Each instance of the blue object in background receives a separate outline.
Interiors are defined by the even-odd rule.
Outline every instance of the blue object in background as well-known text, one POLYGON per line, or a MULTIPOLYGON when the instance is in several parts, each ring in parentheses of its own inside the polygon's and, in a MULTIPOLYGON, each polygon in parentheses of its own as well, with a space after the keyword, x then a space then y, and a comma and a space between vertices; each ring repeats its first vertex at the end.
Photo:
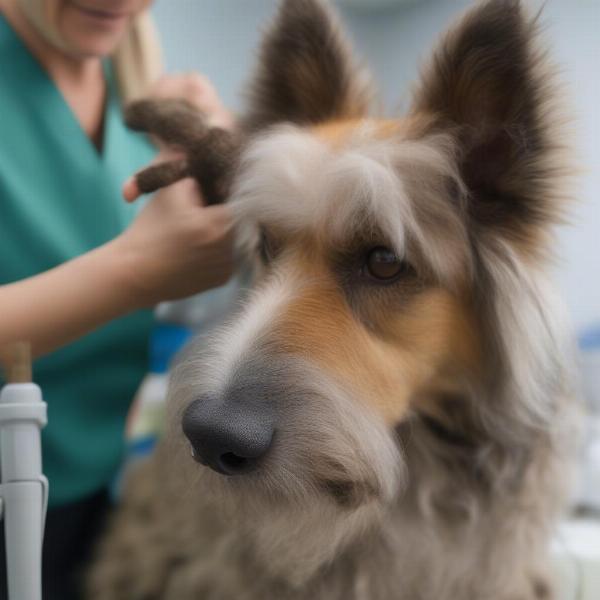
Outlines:
POLYGON ((150 337, 150 359, 149 372, 144 378, 133 401, 127 421, 125 438, 126 448, 124 465, 112 487, 112 495, 117 500, 121 495, 123 483, 129 469, 138 461, 150 455, 165 428, 166 402, 169 378, 168 371, 175 356, 189 340, 193 333, 192 329, 183 325, 164 323, 158 323, 154 328, 150 337))
POLYGON ((579 346, 582 351, 585 352, 597 350, 600 350, 600 325, 587 330, 579 338, 579 346))
POLYGON ((166 323, 160 323, 155 326, 150 337, 150 372, 158 374, 164 374, 168 371, 171 361, 179 351, 185 345, 192 335, 192 330, 188 326, 166 323))

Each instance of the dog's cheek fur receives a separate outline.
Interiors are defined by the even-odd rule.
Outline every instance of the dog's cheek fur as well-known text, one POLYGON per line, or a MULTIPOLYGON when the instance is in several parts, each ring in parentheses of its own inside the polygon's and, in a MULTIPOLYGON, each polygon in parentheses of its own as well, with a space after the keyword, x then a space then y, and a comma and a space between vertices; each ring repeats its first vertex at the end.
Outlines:
POLYGON ((251 83, 249 94, 249 110, 243 124, 246 130, 255 131, 275 123, 288 121, 300 124, 314 124, 336 118, 350 118, 366 116, 371 100, 372 93, 366 75, 355 66, 336 19, 324 2, 320 0, 285 0, 282 4, 278 16, 264 40, 257 72, 251 83))
MULTIPOLYGON (((247 492, 251 487, 256 491, 257 512, 263 513, 265 503, 308 503, 308 498, 326 495, 329 501, 345 510, 375 500, 387 502, 394 496, 397 485, 396 469, 401 467, 393 434, 372 404, 366 403, 360 389, 373 393, 366 385, 356 390, 340 377, 335 377, 321 352, 326 345, 320 331, 305 325, 315 321, 291 322, 290 315, 298 315, 296 297, 307 298, 303 288, 309 287, 308 302, 300 302, 303 308, 316 309, 325 317, 320 328, 336 336, 338 331, 331 328, 337 306, 311 303, 310 287, 305 283, 311 276, 296 269, 287 268, 287 277, 271 277, 255 292, 247 309, 227 328, 207 345, 211 351, 191 347, 173 375, 170 393, 172 437, 179 437, 181 413, 191 401, 208 393, 228 398, 257 394, 256 384, 273 405, 278 416, 275 443, 257 476, 231 480, 218 476, 217 480, 225 483, 227 490, 241 486, 247 492), (290 341, 285 336, 288 326, 293 328, 290 341)), ((249 511, 252 494, 240 493, 239 498, 249 511)), ((355 342, 351 335, 338 342, 355 342)), ((352 327, 349 319, 343 324, 352 327)))
POLYGON ((211 356, 192 351, 175 370, 170 391, 172 428, 170 453, 174 485, 182 487, 175 479, 187 481, 190 494, 218 507, 235 533, 253 540, 253 552, 275 577, 283 576, 296 583, 305 581, 344 548, 373 528, 384 518, 404 481, 404 464, 392 432, 373 410, 363 407, 355 395, 342 388, 307 355, 273 354, 271 321, 277 318, 279 310, 267 299, 269 310, 257 312, 261 294, 285 301, 280 292, 266 287, 255 296, 256 304, 212 344, 220 350, 211 356), (225 478, 198 466, 191 460, 178 431, 181 411, 192 400, 208 390, 225 392, 229 386, 242 387, 259 372, 261 384, 268 387, 279 416, 274 444, 257 473, 241 478, 225 478), (252 330, 261 323, 264 327, 259 343, 249 343, 241 355, 238 333, 252 330), (193 469, 197 475, 186 476, 193 469))
MULTIPOLYGON (((450 378, 460 381, 475 377, 479 368, 478 338, 474 331, 474 321, 467 306, 456 297, 439 288, 425 289, 404 300, 401 287, 386 294, 395 297, 396 305, 383 312, 372 307, 369 327, 360 321, 359 315, 351 309, 331 274, 324 268, 316 268, 318 258, 297 258, 295 266, 287 265, 286 269, 301 274, 296 277, 319 282, 312 288, 309 284, 274 318, 268 341, 276 356, 289 354, 304 356, 331 377, 354 391, 354 396, 370 410, 374 410, 390 428, 407 416, 421 389, 445 388, 450 378)), ((374 299, 364 298, 361 303, 373 303, 374 299)))

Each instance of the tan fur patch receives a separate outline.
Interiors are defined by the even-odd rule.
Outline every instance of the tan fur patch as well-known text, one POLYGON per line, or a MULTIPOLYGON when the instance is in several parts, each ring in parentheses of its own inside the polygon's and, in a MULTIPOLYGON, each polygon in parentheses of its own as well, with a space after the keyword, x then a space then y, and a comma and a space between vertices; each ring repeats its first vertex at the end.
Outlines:
POLYGON ((312 128, 313 131, 318 138, 329 146, 335 149, 341 148, 349 139, 363 120, 351 119, 353 120, 342 120, 330 121, 316 126, 312 128))
POLYGON ((343 148, 345 144, 363 128, 368 129, 369 139, 388 139, 403 133, 409 129, 410 123, 406 123, 402 120, 380 119, 348 119, 346 120, 335 120, 314 126, 312 130, 316 137, 334 149, 339 149, 343 148))
POLYGON ((271 340, 281 352, 304 356, 350 389, 358 391, 357 396, 373 407, 391 424, 398 422, 406 412, 412 399, 419 397, 419 392, 425 387, 429 390, 446 385, 446 380, 458 372, 472 372, 477 369, 479 354, 473 324, 465 306, 447 291, 440 289, 425 290, 411 298, 405 309, 397 314, 381 314, 381 330, 385 334, 375 333, 364 325, 351 310, 333 276, 315 255, 298 254, 286 262, 285 269, 299 279, 309 281, 281 314, 271 330, 271 340))

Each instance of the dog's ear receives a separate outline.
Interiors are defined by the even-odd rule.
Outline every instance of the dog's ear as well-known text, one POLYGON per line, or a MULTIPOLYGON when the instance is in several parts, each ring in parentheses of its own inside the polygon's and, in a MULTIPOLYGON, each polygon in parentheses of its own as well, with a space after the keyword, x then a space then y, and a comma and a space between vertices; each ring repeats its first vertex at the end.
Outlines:
POLYGON ((455 138, 461 175, 469 194, 469 213, 472 224, 527 243, 540 238, 536 234, 545 230, 559 218, 559 204, 556 197, 557 177, 563 173, 556 160, 558 147, 553 108, 555 97, 551 74, 538 47, 536 20, 525 14, 519 0, 486 0, 473 9, 446 35, 423 76, 415 98, 413 112, 429 115, 435 129, 450 132, 455 138))
POLYGON ((371 92, 368 76, 353 63, 348 44, 342 34, 336 18, 323 0, 283 0, 278 15, 266 35, 260 52, 258 68, 249 90, 249 110, 245 123, 247 129, 254 131, 275 123, 288 121, 300 124, 313 124, 333 119, 366 116, 371 98, 371 92))

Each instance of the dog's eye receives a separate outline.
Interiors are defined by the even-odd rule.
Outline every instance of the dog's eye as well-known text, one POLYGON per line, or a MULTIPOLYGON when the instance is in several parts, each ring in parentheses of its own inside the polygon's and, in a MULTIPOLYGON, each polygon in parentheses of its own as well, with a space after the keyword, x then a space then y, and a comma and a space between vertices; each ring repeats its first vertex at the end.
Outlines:
POLYGON ((411 271, 410 265, 398 257, 397 254, 388 248, 380 246, 369 250, 366 256, 364 270, 368 276, 378 281, 387 282, 393 281, 402 275, 411 271))

